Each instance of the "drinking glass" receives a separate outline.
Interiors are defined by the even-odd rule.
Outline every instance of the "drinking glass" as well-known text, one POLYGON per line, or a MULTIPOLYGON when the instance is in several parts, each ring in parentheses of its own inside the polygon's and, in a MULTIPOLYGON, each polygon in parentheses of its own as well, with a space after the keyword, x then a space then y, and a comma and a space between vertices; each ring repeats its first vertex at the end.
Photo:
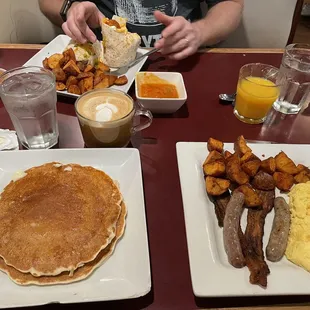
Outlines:
POLYGON ((58 128, 56 116, 56 107, 57 97, 55 85, 55 77, 51 72, 43 68, 34 66, 32 67, 26 67, 18 68, 5 72, 0 78, 0 95, 6 109, 11 119, 21 144, 26 148, 31 149, 43 149, 53 147, 58 141, 58 128))
POLYGON ((296 114, 303 108, 308 107, 310 100, 310 44, 291 44, 286 47, 282 60, 280 71, 286 76, 286 80, 284 84, 281 88, 279 98, 275 101, 274 106, 275 109, 285 114, 296 114))
POLYGON ((258 63, 252 63, 243 66, 240 70, 235 104, 234 113, 238 119, 246 123, 253 124, 263 123, 267 115, 273 104, 278 97, 280 91, 280 87, 283 83, 284 75, 276 68, 270 65, 258 63))

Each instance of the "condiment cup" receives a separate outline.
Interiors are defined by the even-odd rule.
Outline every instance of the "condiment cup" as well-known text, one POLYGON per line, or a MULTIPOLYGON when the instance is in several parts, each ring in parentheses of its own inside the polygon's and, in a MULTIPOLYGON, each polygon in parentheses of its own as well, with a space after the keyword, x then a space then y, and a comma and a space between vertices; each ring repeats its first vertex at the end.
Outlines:
POLYGON ((187 94, 183 78, 181 74, 177 72, 140 72, 136 74, 135 81, 135 87, 136 97, 140 104, 145 108, 149 110, 154 113, 163 114, 170 114, 175 112, 180 109, 182 105, 186 102, 187 98, 187 94), (166 81, 175 85, 178 92, 179 98, 151 98, 141 97, 139 92, 141 83, 143 83, 143 76, 148 73, 151 73, 166 81))

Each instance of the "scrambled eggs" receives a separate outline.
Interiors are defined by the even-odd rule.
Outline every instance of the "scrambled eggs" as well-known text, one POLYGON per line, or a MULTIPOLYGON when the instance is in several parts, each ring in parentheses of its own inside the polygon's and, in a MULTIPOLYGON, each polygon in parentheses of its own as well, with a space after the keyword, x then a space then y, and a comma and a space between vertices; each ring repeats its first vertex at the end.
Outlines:
POLYGON ((288 260, 310 272, 310 182, 302 184, 297 184, 291 191, 289 195, 289 202, 291 214, 291 224, 287 248, 285 253, 288 260))

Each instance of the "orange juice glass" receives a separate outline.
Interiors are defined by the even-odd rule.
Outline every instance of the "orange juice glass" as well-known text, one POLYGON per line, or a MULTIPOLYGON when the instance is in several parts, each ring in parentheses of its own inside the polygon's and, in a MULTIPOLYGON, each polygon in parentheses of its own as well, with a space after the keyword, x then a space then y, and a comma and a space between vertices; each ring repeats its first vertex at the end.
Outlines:
POLYGON ((278 69, 272 66, 258 63, 252 63, 244 66, 240 69, 234 113, 238 119, 246 123, 255 124, 264 122, 269 111, 279 95, 280 87, 283 83, 284 76, 278 69))

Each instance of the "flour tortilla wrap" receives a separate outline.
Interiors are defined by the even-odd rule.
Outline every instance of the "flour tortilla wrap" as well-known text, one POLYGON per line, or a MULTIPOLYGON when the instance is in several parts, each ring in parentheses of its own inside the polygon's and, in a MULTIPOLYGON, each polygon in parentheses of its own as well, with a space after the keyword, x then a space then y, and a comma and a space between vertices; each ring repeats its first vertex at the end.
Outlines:
MULTIPOLYGON (((109 26, 102 22, 103 52, 103 62, 111 67, 121 67, 126 65, 133 61, 136 57, 137 50, 141 43, 141 39, 139 35, 135 33, 128 32, 125 26, 121 25, 121 29, 117 29, 114 27, 109 26)), ((124 20, 113 15, 113 19, 119 21, 124 20)))

